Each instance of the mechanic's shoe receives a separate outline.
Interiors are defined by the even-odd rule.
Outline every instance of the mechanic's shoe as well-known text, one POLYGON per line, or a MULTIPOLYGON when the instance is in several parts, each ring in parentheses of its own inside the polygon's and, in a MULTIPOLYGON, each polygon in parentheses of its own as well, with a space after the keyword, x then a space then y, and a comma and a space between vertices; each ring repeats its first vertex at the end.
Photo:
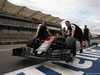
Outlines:
POLYGON ((83 52, 82 48, 79 53, 83 53, 83 52))
POLYGON ((85 45, 82 47, 87 47, 85 45))

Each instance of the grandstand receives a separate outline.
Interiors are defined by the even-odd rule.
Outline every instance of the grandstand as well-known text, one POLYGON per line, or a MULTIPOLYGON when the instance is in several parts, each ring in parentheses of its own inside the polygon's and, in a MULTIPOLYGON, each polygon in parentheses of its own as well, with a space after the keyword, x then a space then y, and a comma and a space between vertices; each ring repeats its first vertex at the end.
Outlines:
POLYGON ((24 43, 31 37, 35 35, 38 24, 42 23, 42 21, 46 21, 47 22, 47 26, 51 32, 51 33, 55 35, 56 33, 60 31, 61 26, 60 23, 64 20, 59 18, 60 17, 53 17, 53 16, 49 14, 45 14, 40 11, 38 11, 32 10, 24 6, 17 6, 11 3, 6 0, 0 0, 0 44, 5 44, 20 43, 24 43))

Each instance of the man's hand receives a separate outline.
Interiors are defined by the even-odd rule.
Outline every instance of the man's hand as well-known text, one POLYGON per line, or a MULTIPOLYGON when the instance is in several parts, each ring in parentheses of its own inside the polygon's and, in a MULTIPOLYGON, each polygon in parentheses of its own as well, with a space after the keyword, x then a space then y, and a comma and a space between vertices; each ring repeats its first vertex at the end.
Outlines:
POLYGON ((59 38, 63 37, 61 36, 57 37, 59 38))
POLYGON ((54 37, 56 36, 51 36, 54 37))

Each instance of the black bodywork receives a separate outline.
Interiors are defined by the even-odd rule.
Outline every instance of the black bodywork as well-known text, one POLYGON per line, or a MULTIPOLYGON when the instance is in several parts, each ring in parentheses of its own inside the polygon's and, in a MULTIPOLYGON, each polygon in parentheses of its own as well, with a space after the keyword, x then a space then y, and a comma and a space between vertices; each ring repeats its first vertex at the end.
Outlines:
POLYGON ((64 38, 52 37, 45 40, 41 40, 37 38, 32 37, 32 38, 29 39, 27 43, 27 45, 28 46, 24 47, 13 49, 12 54, 14 56, 19 56, 31 58, 44 59, 58 61, 56 60, 60 61, 64 61, 69 62, 73 61, 73 58, 76 54, 76 42, 74 38, 70 37, 66 39, 67 38, 64 38))

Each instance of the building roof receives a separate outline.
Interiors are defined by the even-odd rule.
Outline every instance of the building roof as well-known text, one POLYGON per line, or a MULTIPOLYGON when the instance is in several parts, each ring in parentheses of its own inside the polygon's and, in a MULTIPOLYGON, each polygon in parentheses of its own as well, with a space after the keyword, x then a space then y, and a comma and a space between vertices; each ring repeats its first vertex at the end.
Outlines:
POLYGON ((0 12, 7 13, 19 16, 21 16, 29 18, 34 18, 39 20, 48 22, 56 24, 61 24, 61 22, 65 19, 60 19, 59 17, 55 17, 49 14, 45 14, 40 11, 38 11, 32 10, 28 8, 25 6, 18 6, 11 3, 6 0, 0 0, 0 12))

